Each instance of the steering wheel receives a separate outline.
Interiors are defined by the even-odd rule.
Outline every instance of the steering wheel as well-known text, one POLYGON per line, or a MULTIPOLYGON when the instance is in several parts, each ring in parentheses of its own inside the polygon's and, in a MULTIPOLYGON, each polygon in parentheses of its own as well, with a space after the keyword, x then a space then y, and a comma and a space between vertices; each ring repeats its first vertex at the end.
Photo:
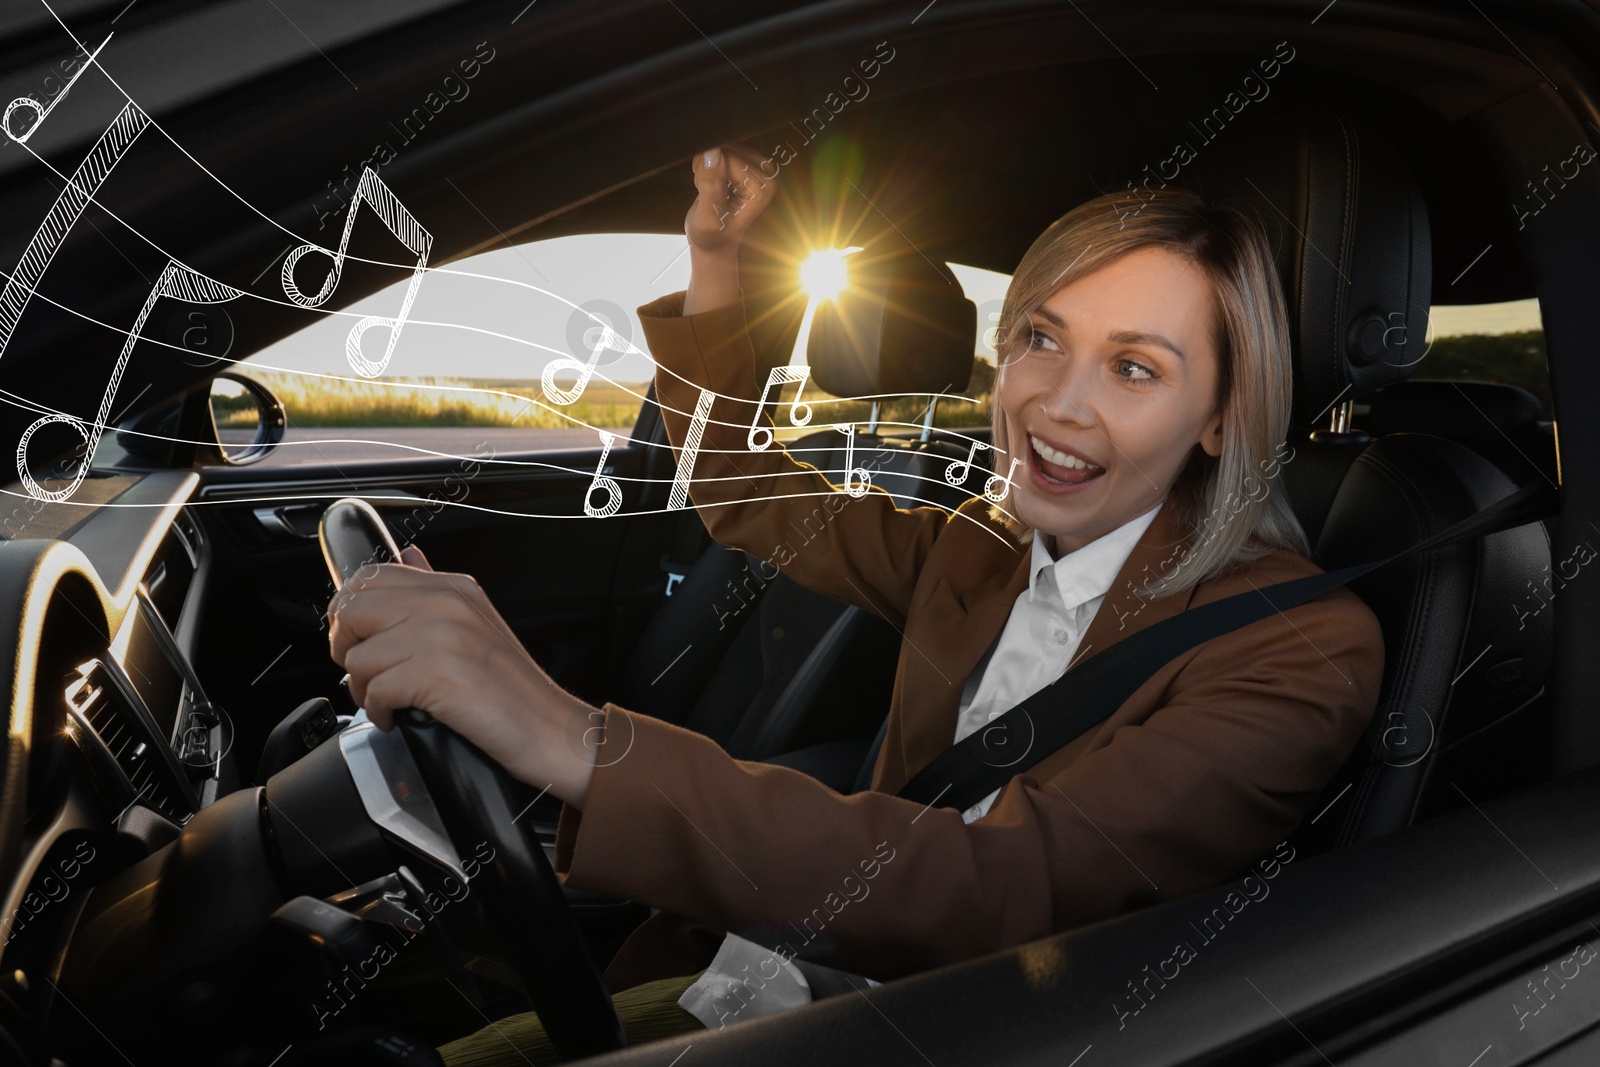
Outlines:
MULTIPOLYGON (((475 879, 488 924, 507 939, 511 964, 558 1054, 568 1060, 622 1048, 627 1041, 609 992, 571 916, 565 896, 534 829, 527 821, 518 826, 517 786, 500 765, 424 711, 412 708, 396 712, 396 721, 458 855, 467 856, 487 843, 494 851, 475 879)), ((346 497, 330 505, 321 518, 318 539, 337 588, 368 564, 399 560, 399 549, 374 508, 364 500, 346 497)))

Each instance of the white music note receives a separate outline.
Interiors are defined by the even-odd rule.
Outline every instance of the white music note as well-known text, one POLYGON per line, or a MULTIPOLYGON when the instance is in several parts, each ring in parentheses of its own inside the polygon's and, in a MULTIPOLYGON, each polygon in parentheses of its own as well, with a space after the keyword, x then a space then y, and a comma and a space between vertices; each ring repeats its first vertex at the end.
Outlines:
POLYGON ((68 233, 113 169, 151 122, 138 104, 129 102, 107 128, 69 180, 34 234, 0 295, 0 356, 4 353, 22 315, 47 267, 65 240, 68 233))
POLYGON ((983 495, 993 503, 999 503, 1005 499, 1012 484, 1011 480, 1018 466, 1024 463, 1024 458, 1012 458, 1008 471, 1004 477, 998 474, 993 475, 986 481, 983 495), (995 494, 995 486, 997 482, 1002 483, 996 496, 995 494))
POLYGON ((8 137, 19 144, 27 142, 42 126, 45 120, 66 97, 78 79, 95 61, 100 52, 106 47, 113 35, 109 34, 101 44, 73 74, 61 91, 45 106, 41 107, 37 100, 27 96, 16 98, 9 103, 0 119, 0 127, 8 137), (32 124, 21 134, 16 133, 12 127, 12 115, 19 110, 31 110, 36 116, 32 124))
POLYGON ((621 508, 622 498, 620 487, 614 479, 603 474, 607 458, 615 436, 601 429, 599 435, 602 445, 602 450, 597 466, 595 476, 585 496, 583 505, 585 513, 591 517, 604 518, 614 514, 621 508), (602 507, 594 507, 591 502, 593 493, 598 489, 603 490, 607 493, 607 503, 602 507))
POLYGON ((587 364, 582 363, 571 357, 563 357, 553 360, 546 365, 541 375, 541 388, 547 399, 553 404, 566 405, 575 402, 583 392, 593 375, 602 352, 609 350, 625 353, 639 351, 604 322, 595 318, 600 328, 587 364), (578 374, 577 382, 571 387, 564 390, 555 384, 555 375, 562 370, 575 370, 578 374))
POLYGON ((84 481, 91 460, 108 421, 110 410, 133 350, 157 301, 165 296, 197 304, 212 304, 230 301, 243 295, 240 291, 208 278, 174 261, 169 261, 152 288, 121 349, 92 425, 68 415, 54 414, 42 417, 29 425, 22 435, 17 448, 17 469, 24 488, 36 499, 58 502, 69 498, 84 481), (35 481, 26 463, 26 452, 32 436, 42 427, 57 423, 65 424, 78 432, 84 441, 83 457, 70 484, 63 489, 46 490, 35 481))
POLYGON ((747 445, 751 451, 762 451, 770 446, 774 438, 773 427, 759 425, 763 411, 774 388, 790 383, 800 383, 790 410, 790 422, 797 427, 807 426, 812 416, 811 406, 800 401, 800 396, 810 372, 810 367, 779 366, 772 369, 758 403, 758 408, 747 437, 747 445))
POLYGON ((694 464, 715 395, 713 391, 701 389, 683 447, 679 454, 676 472, 667 507, 669 510, 685 507, 694 464))
POLYGON ((964 484, 970 476, 973 459, 980 448, 986 450, 990 448, 989 444, 974 441, 966 459, 959 461, 954 461, 945 469, 944 478, 950 485, 959 487, 964 484))
POLYGON ((391 358, 424 274, 432 242, 430 235, 369 166, 364 170, 349 207, 337 252, 331 252, 312 242, 298 246, 286 257, 281 273, 282 286, 289 299, 303 307, 320 307, 332 295, 340 280, 358 209, 362 203, 367 203, 391 233, 418 259, 397 317, 365 316, 353 326, 346 340, 347 361, 356 372, 366 377, 375 377, 383 373, 391 358), (332 266, 320 289, 309 297, 301 291, 294 280, 294 269, 302 257, 314 252, 333 258, 332 266), (369 329, 382 326, 391 330, 382 360, 369 360, 362 351, 362 337, 369 329))
POLYGON ((854 465, 854 453, 856 430, 855 424, 837 424, 833 427, 847 436, 847 452, 844 466, 846 473, 843 489, 853 498, 859 498, 865 495, 871 487, 871 474, 865 467, 854 465))

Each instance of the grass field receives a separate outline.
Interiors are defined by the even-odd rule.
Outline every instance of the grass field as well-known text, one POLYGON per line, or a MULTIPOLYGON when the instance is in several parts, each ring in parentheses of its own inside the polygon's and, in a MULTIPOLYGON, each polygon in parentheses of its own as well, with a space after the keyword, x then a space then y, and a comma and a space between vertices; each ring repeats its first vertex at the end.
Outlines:
MULTIPOLYGON (((577 401, 564 407, 548 403, 536 379, 390 378, 372 382, 323 378, 246 367, 247 372, 275 393, 285 406, 291 427, 479 427, 574 428, 584 425, 622 430, 633 426, 649 383, 591 382, 577 401)), ((833 400, 810 388, 803 398, 816 403, 810 429, 833 423, 865 423, 871 407, 867 401, 833 400)), ((957 399, 941 402, 935 423, 946 428, 988 425, 988 388, 983 388, 977 405, 957 399)), ((917 397, 884 401, 879 417, 882 422, 920 423, 927 402, 917 397)), ((222 426, 253 424, 253 404, 246 395, 235 398, 213 397, 222 426)), ((781 399, 790 401, 795 393, 792 387, 782 390, 781 399)), ((783 408, 777 418, 780 429, 787 425, 783 408)))
MULTIPOLYGON (((578 400, 564 407, 547 403, 537 380, 456 379, 443 377, 388 379, 370 382, 320 378, 246 367, 248 373, 272 390, 285 405, 291 427, 471 427, 575 428, 584 425, 610 429, 632 428, 648 383, 618 385, 592 380, 578 400)), ((226 425, 251 423, 255 417, 248 398, 225 404, 218 397, 213 402, 226 425)))

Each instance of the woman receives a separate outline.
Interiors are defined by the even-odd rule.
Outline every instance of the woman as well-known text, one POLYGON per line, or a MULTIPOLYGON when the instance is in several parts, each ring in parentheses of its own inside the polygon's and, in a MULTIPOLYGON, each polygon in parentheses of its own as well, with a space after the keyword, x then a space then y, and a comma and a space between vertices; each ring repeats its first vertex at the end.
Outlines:
MULTIPOLYGON (((844 796, 789 768, 736 761, 705 737, 609 704, 597 710, 561 690, 532 662, 469 576, 432 573, 414 548, 352 598, 336 597, 331 649, 373 721, 388 729, 395 708, 424 707, 524 780, 563 799, 556 869, 570 884, 658 907, 606 972, 633 1038, 736 1021, 807 999, 807 958, 878 980, 963 960, 1200 889, 1235 876, 1293 829, 1356 743, 1376 705, 1383 666, 1381 631, 1370 609, 1345 589, 1202 644, 1160 668, 1116 713, 967 811, 917 805, 893 794, 937 753, 1120 638, 1197 605, 1319 571, 1276 482, 1291 402, 1286 307, 1264 237, 1244 215, 1176 189, 1159 191, 1132 213, 1121 195, 1079 205, 1036 239, 1017 269, 1002 311, 992 442, 1007 491, 999 505, 975 496, 950 515, 929 506, 902 510, 876 488, 857 500, 776 446, 752 453, 745 438, 757 414, 757 382, 736 272, 739 243, 776 189, 738 149, 696 156, 697 198, 686 220, 693 269, 689 289, 640 308, 670 441, 681 448, 702 389, 715 391, 690 490, 713 537, 775 563, 797 582, 881 615, 905 633, 892 705, 870 792, 844 796), (819 537, 786 552, 792 522, 811 515, 821 499, 830 513, 819 537)), ((445 1048, 449 1063, 520 1062, 538 1036, 531 1017, 517 1017, 445 1048)))

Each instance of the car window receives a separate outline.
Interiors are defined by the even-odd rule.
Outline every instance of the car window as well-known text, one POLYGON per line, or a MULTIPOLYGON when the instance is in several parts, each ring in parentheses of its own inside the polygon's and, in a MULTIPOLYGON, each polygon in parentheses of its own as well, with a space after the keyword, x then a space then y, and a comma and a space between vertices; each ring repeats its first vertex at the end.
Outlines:
MULTIPOLYGON (((396 316, 410 280, 406 280, 339 310, 307 309, 307 327, 247 358, 238 369, 271 388, 284 403, 288 419, 284 443, 266 462, 280 465, 414 457, 430 452, 465 455, 486 439, 498 453, 600 446, 599 429, 625 437, 636 422, 653 371, 636 307, 687 285, 689 266, 682 234, 586 234, 549 239, 481 253, 426 273, 382 372, 370 378, 354 368, 345 350, 353 326, 367 316, 396 316), (581 372, 604 333, 590 313, 607 322, 620 342, 604 345, 592 376, 579 388, 581 372), (554 360, 559 362, 547 391, 540 380, 554 360)), ((376 328, 361 336, 362 351, 371 366, 384 358, 389 329, 376 328)), ((242 406, 237 421, 248 422, 251 412, 242 406)))
POLYGON ((1413 375, 1413 379, 1493 382, 1521 387, 1538 397, 1545 420, 1553 418, 1550 384, 1539 305, 1536 297, 1515 301, 1477 305, 1444 305, 1431 307, 1427 348, 1413 375))

